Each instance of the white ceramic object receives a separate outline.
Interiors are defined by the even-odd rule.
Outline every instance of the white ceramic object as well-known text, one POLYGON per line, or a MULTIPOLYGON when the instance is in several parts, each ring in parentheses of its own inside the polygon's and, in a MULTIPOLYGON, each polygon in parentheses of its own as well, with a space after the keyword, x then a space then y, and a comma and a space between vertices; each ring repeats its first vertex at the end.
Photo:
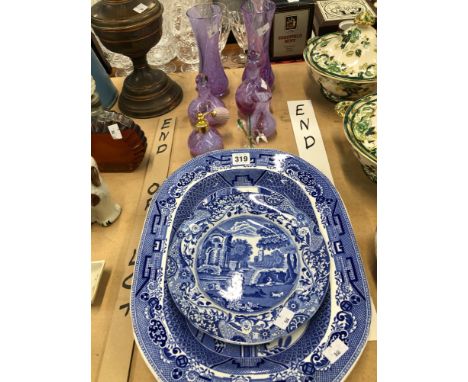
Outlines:
POLYGON ((307 65, 309 75, 320 85, 323 95, 328 99, 334 102, 349 100, 356 100, 368 94, 375 93, 377 88, 377 36, 376 31, 372 26, 376 19, 372 14, 365 12, 356 17, 354 25, 343 31, 332 33, 309 39, 304 52, 304 59, 307 65))
POLYGON ((114 222, 119 217, 121 212, 121 208, 119 204, 113 202, 106 186, 102 180, 96 161, 91 156, 91 223, 97 223, 103 226, 108 226, 114 222))

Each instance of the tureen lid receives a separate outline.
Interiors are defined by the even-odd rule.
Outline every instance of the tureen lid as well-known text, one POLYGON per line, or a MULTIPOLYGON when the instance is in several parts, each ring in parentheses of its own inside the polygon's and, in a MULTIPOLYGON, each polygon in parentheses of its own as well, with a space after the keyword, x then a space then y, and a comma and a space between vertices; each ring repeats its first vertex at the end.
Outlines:
POLYGON ((314 39, 310 43, 312 45, 307 58, 310 64, 311 64, 321 71, 337 77, 348 79, 367 80, 376 80, 377 76, 377 69, 376 65, 377 57, 377 35, 376 31, 372 26, 375 22, 375 17, 366 11, 356 17, 354 21, 354 25, 341 32, 330 33, 314 39))

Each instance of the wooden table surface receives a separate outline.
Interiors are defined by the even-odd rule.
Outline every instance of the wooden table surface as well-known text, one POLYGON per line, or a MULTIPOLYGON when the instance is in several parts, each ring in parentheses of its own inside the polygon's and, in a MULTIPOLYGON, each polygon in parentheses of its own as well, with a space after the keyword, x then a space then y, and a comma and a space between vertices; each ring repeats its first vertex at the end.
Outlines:
MULTIPOLYGON (((152 155, 159 117, 137 121, 148 139, 148 148, 144 160, 137 170, 131 173, 101 173, 113 197, 122 207, 123 211, 119 219, 112 225, 106 228, 92 224, 92 260, 106 260, 105 269, 95 301, 91 308, 92 328, 92 381, 154 381, 153 377, 135 345, 128 358, 118 357, 120 349, 106 345, 111 341, 109 332, 113 319, 125 317, 129 322, 128 306, 119 301, 119 293, 129 296, 133 265, 132 253, 127 247, 136 219, 143 219, 136 212, 150 155, 152 155), (114 375, 109 376, 108 368, 114 369, 114 375)), ((305 62, 283 64, 274 64, 273 68, 276 78, 273 92, 272 109, 277 122, 277 135, 269 143, 262 143, 261 147, 277 149, 298 155, 287 106, 287 100, 312 100, 313 105, 324 142, 335 184, 345 204, 351 220, 364 264, 372 298, 376 305, 376 258, 374 242, 377 214, 376 204, 378 188, 365 176, 344 135, 342 119, 335 114, 333 105, 321 95, 317 85, 308 77, 305 62)), ((180 105, 162 118, 173 116, 177 118, 168 170, 169 175, 191 158, 187 146, 187 140, 191 130, 187 114, 188 103, 196 97, 194 72, 170 74, 172 78, 183 87, 184 97, 180 105)), ((219 129, 224 139, 225 148, 245 147, 246 139, 236 126, 237 115, 234 94, 241 81, 242 69, 226 69, 231 92, 222 99, 233 115, 227 125, 219 129)), ((377 341, 370 341, 346 381, 353 382, 377 381, 377 369, 376 365, 377 341)), ((112 79, 120 92, 123 78, 112 79)), ((123 340, 130 341, 131 334, 122 332, 123 340)))

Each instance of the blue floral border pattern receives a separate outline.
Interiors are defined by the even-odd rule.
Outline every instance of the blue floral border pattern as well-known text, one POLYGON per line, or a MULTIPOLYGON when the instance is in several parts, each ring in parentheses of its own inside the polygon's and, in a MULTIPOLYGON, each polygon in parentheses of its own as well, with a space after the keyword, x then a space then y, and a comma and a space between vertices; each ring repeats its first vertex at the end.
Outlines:
POLYGON ((183 166, 166 181, 153 199, 145 223, 135 268, 131 294, 131 312, 134 331, 138 345, 154 374, 160 379, 166 381, 233 381, 237 382, 258 381, 340 381, 347 375, 362 351, 366 343, 370 325, 371 315, 369 291, 358 249, 345 208, 336 190, 327 178, 314 167, 297 157, 274 150, 241 149, 214 152, 194 159, 183 166), (232 163, 232 153, 250 153, 250 164, 236 168, 259 168, 279 173, 296 181, 310 196, 312 206, 331 258, 330 267, 330 320, 319 344, 305 354, 301 345, 306 335, 290 349, 278 355, 280 361, 271 362, 266 358, 252 365, 219 356, 205 349, 191 336, 185 332, 177 333, 178 327, 169 329, 177 319, 176 310, 171 304, 165 281, 167 246, 178 198, 193 184, 209 174, 235 168, 232 163), (340 344, 337 352, 335 344, 340 344))

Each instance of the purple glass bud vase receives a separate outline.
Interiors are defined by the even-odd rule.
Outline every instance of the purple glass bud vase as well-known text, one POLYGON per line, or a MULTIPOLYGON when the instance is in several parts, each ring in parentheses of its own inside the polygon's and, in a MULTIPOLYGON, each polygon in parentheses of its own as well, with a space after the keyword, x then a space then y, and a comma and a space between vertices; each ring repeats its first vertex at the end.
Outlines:
POLYGON ((243 81, 236 91, 235 98, 237 106, 241 114, 248 116, 252 114, 255 108, 255 105, 253 97, 255 92, 261 87, 260 67, 259 54, 255 51, 249 51, 245 71, 244 70, 245 77, 243 81))
POLYGON ((251 126, 255 136, 263 135, 267 138, 270 138, 274 136, 276 132, 276 122, 270 110, 271 92, 267 89, 261 89, 260 91, 256 92, 254 96, 255 104, 255 109, 250 119, 251 126))
MULTIPOLYGON (((241 8, 246 28, 248 43, 248 51, 254 50, 260 54, 260 75, 266 82, 272 88, 274 81, 274 75, 271 66, 269 55, 269 44, 272 21, 275 12, 276 6, 274 2, 270 0, 247 0, 242 4, 241 8)), ((247 77, 249 69, 246 67, 243 74, 243 80, 247 77)))
POLYGON ((191 23, 194 34, 197 42, 199 54, 199 72, 208 74, 208 83, 213 96, 221 97, 227 93, 228 89, 228 80, 221 62, 219 51, 219 41, 222 13, 221 9, 218 5, 212 4, 199 4, 192 7, 187 11, 187 15, 191 23))
POLYGON ((197 122, 195 125, 193 130, 190 135, 188 140, 188 144, 190 152, 193 157, 212 151, 222 149, 224 148, 222 138, 217 129, 211 127, 208 123, 205 115, 201 113, 198 113, 197 118, 197 122))
MULTIPOLYGON (((217 107, 225 108, 225 104, 219 99, 212 94, 208 82, 208 77, 203 73, 199 73, 196 78, 196 88, 198 93, 198 97, 189 104, 188 110, 188 114, 191 124, 195 125, 197 121, 197 117, 198 113, 207 113, 213 110, 217 107)), ((222 124, 223 122, 218 120, 209 114, 205 117, 210 126, 217 126, 222 124)))

